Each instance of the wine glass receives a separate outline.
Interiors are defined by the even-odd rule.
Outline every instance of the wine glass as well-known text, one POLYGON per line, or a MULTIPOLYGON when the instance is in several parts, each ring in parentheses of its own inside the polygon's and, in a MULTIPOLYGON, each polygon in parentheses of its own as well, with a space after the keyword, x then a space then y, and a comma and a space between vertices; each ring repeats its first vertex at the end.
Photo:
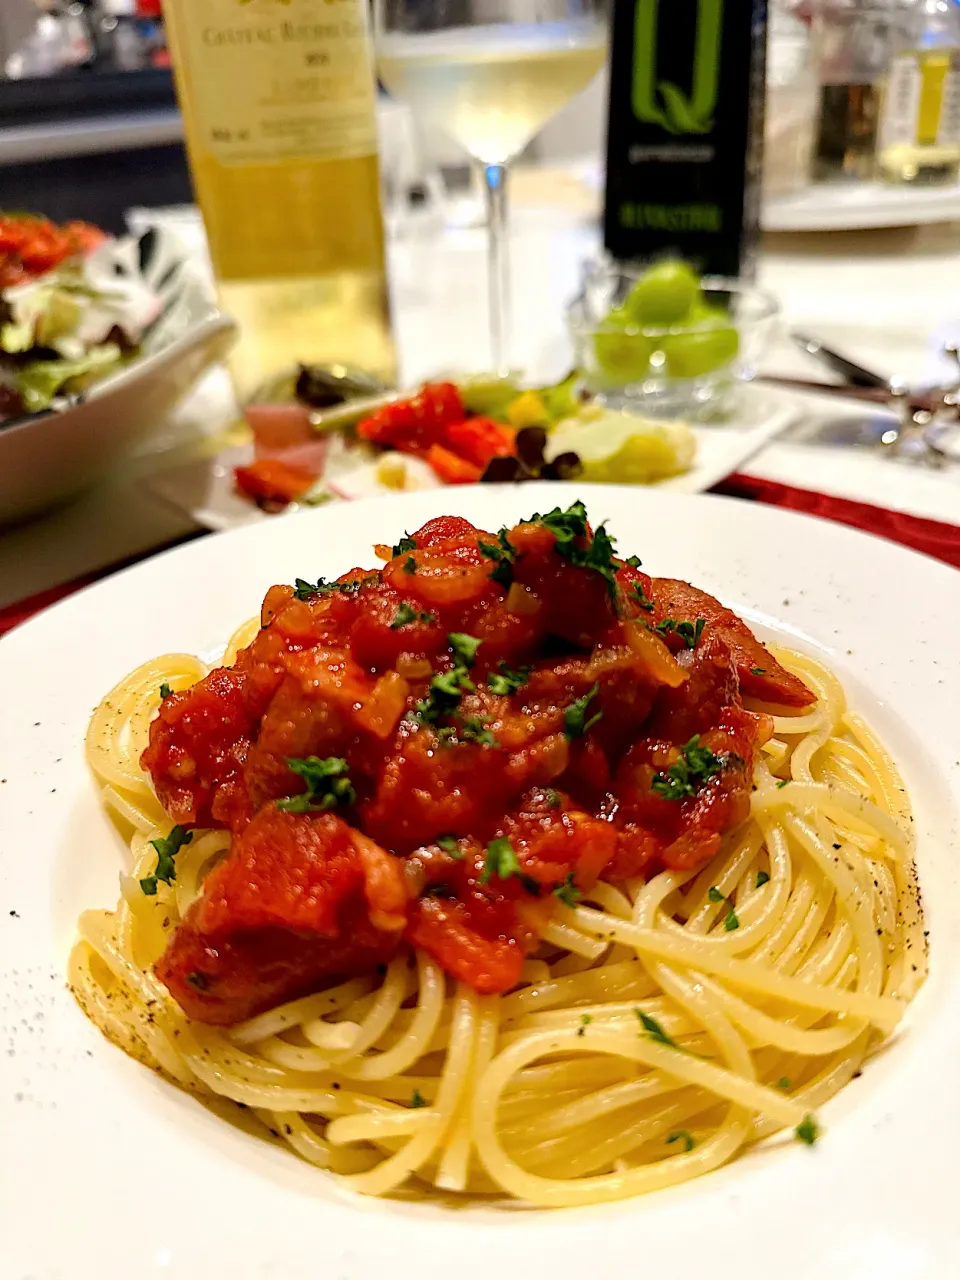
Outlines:
POLYGON ((374 26, 378 75, 386 88, 460 143, 482 170, 488 221, 490 333, 494 366, 499 373, 508 371, 509 323, 509 271, 506 218, 508 165, 567 102, 586 87, 605 61, 607 46, 606 0, 374 0, 374 26))

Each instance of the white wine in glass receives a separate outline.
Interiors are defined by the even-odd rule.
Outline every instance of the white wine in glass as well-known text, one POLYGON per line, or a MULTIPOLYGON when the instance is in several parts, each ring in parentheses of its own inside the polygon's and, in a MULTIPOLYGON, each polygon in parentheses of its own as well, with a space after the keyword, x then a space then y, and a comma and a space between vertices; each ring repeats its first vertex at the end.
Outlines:
POLYGON ((608 47, 604 0, 487 0, 375 0, 377 71, 387 89, 408 103, 418 115, 436 125, 458 141, 482 168, 488 208, 490 247, 490 316, 494 367, 507 369, 509 296, 506 233, 506 166, 568 101, 584 89, 603 64, 608 47))

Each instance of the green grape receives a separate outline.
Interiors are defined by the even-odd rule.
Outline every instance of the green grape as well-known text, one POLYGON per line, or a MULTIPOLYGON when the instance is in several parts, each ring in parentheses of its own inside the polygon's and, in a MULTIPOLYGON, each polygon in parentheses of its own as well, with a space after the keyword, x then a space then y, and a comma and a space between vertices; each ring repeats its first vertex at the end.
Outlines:
POLYGON ((622 307, 612 309, 594 336, 594 351, 597 364, 602 372, 615 382, 626 383, 643 379, 647 374, 654 344, 640 332, 627 332, 629 328, 636 329, 636 323, 622 307))
POLYGON ((710 324, 716 326, 724 326, 729 320, 727 312, 721 307, 711 303, 701 296, 694 303, 684 321, 684 327, 701 327, 710 324))
POLYGON ((638 323, 645 326, 670 326, 684 321, 698 298, 701 280, 683 260, 669 259, 654 265, 637 281, 624 304, 624 310, 638 323))
MULTIPOLYGON (((666 358, 668 372, 671 377, 689 379, 705 376, 731 363, 739 353, 739 337, 736 329, 728 324, 718 324, 716 328, 699 332, 679 333, 663 339, 661 345, 666 358)), ((718 320, 727 318, 718 314, 718 320)))

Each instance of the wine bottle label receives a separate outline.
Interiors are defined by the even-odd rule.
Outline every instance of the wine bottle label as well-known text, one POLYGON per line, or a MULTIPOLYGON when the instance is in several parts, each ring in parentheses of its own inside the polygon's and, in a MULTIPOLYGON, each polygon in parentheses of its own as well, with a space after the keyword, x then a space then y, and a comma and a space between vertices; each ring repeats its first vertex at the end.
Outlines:
POLYGON ((950 65, 944 80, 940 115, 936 138, 937 145, 943 147, 960 145, 960 52, 952 52, 949 56, 950 65))
POLYGON ((956 146, 960 141, 960 52, 946 51, 927 54, 910 53, 893 59, 889 74, 880 137, 881 150, 893 147, 956 146))
POLYGON ((190 0, 189 11, 179 26, 178 55, 188 64, 198 142, 220 162, 233 167, 297 159, 345 159, 371 155, 377 151, 373 85, 364 0, 190 0))
POLYGON ((879 142, 881 149, 899 146, 909 146, 915 144, 922 87, 922 72, 915 56, 908 55, 894 58, 889 71, 882 119, 880 127, 879 142))

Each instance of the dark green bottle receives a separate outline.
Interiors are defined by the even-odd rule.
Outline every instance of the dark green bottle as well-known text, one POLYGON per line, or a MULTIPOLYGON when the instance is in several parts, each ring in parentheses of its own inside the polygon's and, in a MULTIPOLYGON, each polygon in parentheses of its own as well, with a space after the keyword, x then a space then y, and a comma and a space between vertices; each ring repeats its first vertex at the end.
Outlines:
POLYGON ((606 249, 618 260, 642 260, 673 252, 682 255, 704 273, 737 276, 749 273, 758 224, 762 149, 767 0, 613 0, 613 13, 605 230, 606 249))

